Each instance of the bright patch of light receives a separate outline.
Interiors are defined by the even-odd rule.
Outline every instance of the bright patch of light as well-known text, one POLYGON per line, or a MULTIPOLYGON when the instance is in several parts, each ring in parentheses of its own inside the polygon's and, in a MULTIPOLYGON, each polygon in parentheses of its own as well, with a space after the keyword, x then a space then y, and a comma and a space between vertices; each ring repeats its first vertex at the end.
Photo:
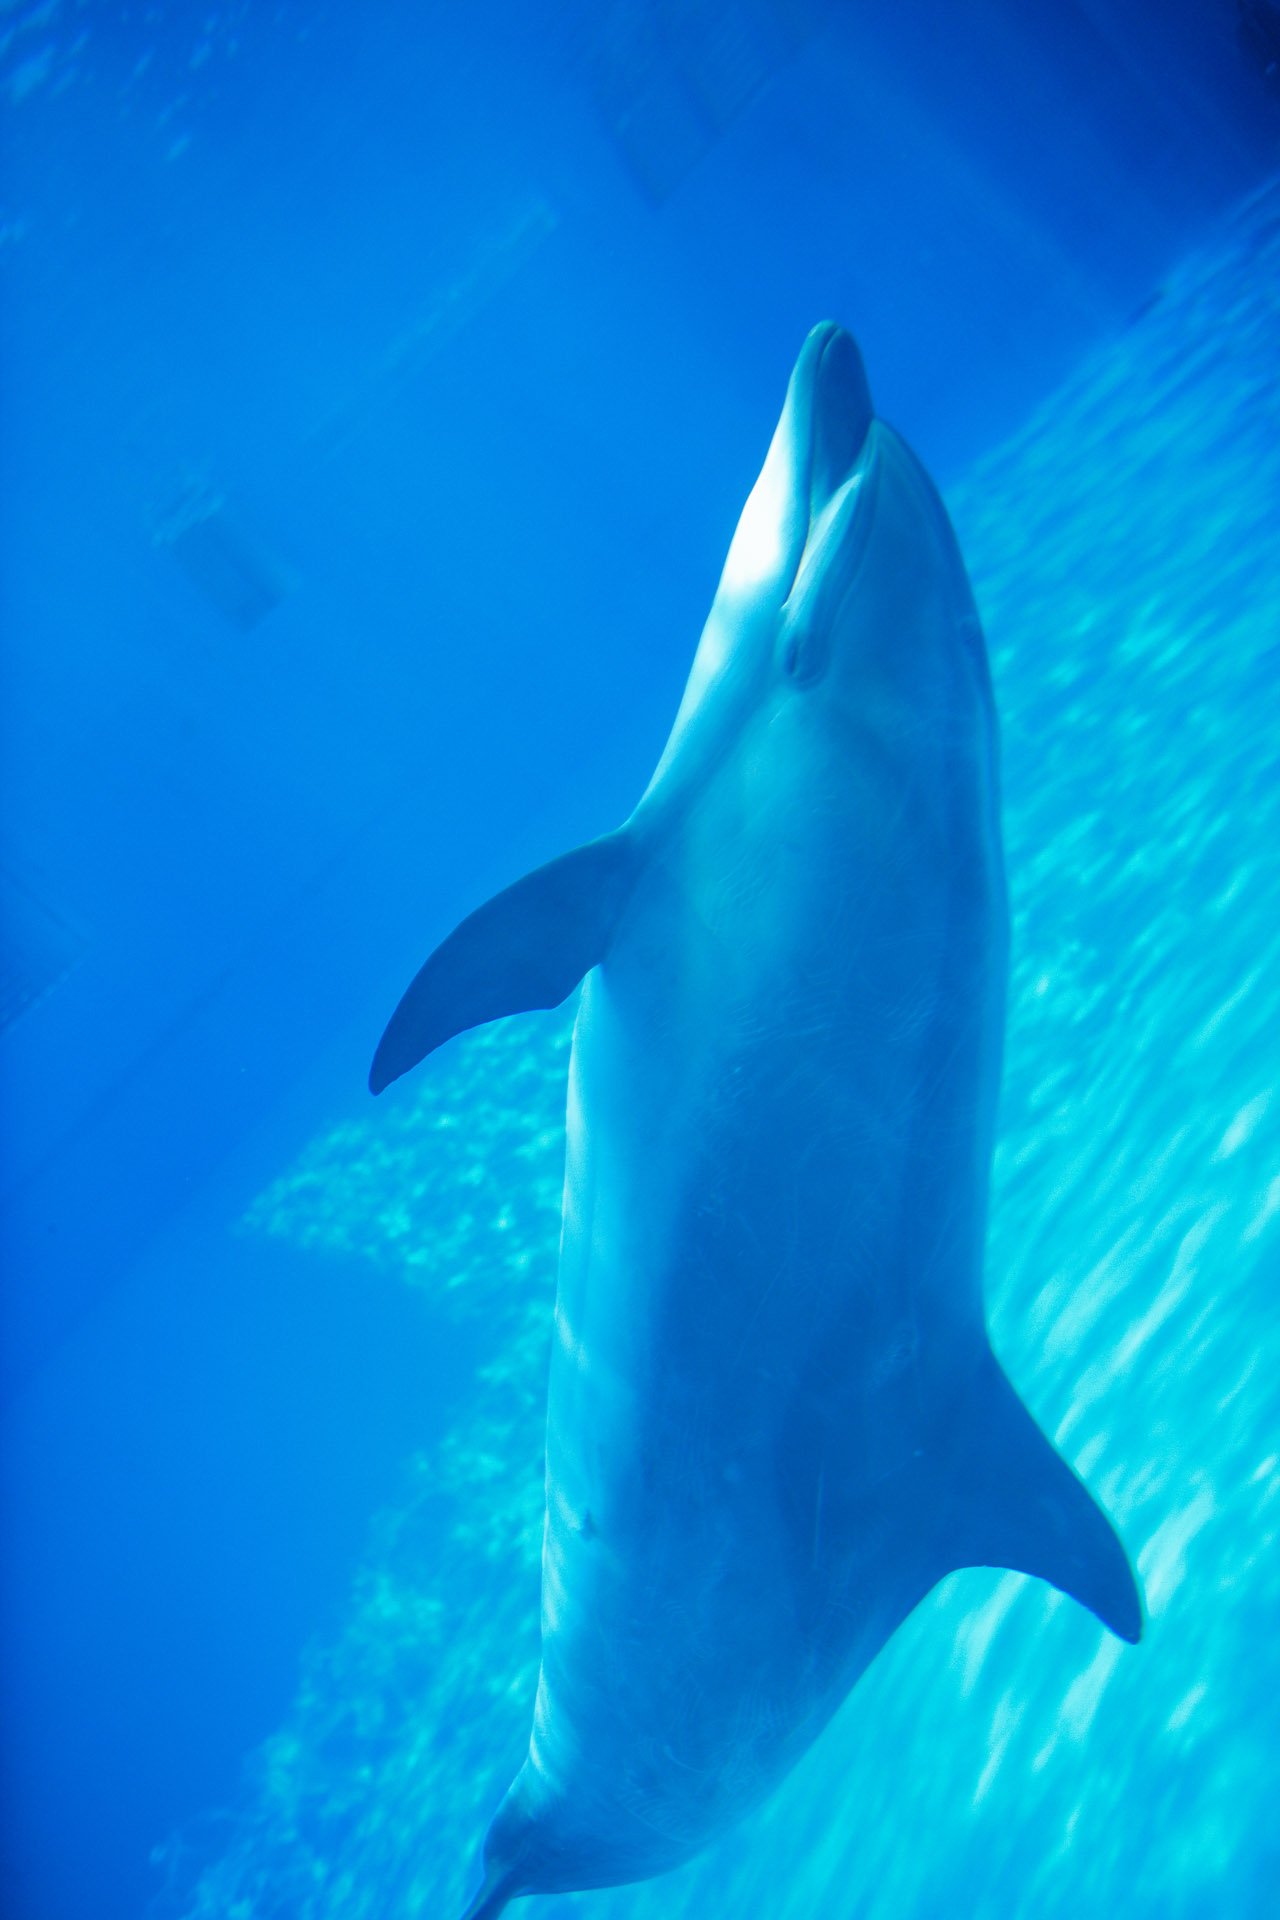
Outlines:
POLYGON ((1258 1096, 1239 1111, 1224 1134, 1214 1156, 1218 1160, 1229 1158, 1248 1142, 1270 1104, 1271 1094, 1267 1091, 1258 1096))
POLYGON ((787 524, 791 482, 790 463, 779 446, 774 446, 744 506, 722 572, 722 588, 735 595, 749 593, 781 572, 786 558, 787 524))

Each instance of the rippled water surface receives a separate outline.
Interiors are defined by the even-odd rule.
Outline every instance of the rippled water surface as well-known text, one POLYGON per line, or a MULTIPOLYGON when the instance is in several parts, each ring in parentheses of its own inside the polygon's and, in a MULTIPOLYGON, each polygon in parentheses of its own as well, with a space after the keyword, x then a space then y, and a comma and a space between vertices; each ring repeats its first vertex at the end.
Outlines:
MULTIPOLYGON (((668 1880, 543 1904, 600 1915, 925 1920, 925 1916, 1229 1915, 1262 1920, 1280 1880, 1280 1559, 1280 601, 1280 190, 1255 199, 1127 332, 950 496, 987 629, 1004 729, 1005 825, 1014 914, 1014 963, 1003 1117, 994 1175, 987 1297, 995 1347, 1031 1408, 1116 1519, 1140 1570, 1150 1618, 1144 1644, 1128 1650, 1052 1590, 1017 1575, 971 1571, 950 1577, 896 1634, 821 1741, 759 1818, 668 1880)), ((183 1910, 205 1917, 456 1915, 474 1878, 481 1834, 524 1749, 536 1670, 543 1400, 558 1228, 569 1013, 510 1021, 465 1038, 396 1095, 316 1141, 253 1206, 246 1230, 359 1253, 429 1293, 434 1311, 476 1320, 488 1355, 457 1429, 406 1475, 404 1504, 380 1517, 340 1635, 311 1655, 293 1712, 263 1753, 221 1851, 190 1884, 183 1910)))

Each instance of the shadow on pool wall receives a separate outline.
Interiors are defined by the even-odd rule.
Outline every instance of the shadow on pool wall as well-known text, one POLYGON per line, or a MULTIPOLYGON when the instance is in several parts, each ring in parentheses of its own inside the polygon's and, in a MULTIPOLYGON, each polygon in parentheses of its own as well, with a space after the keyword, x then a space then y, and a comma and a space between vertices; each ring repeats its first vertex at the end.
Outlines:
MULTIPOLYGON (((1280 1525, 1280 912, 1280 582, 1273 517, 1280 492, 1280 186, 1254 197, 1115 345, 1097 356, 949 497, 987 628, 1004 731, 1005 827, 1015 928, 1009 1040, 989 1239, 988 1298, 995 1348, 1034 1412, 1115 1517, 1140 1566, 1151 1622, 1142 1647, 1128 1651, 1054 1591, 1015 1574, 969 1571, 946 1580, 881 1653, 830 1729, 756 1820, 665 1881, 542 1904, 601 1915, 926 1920, 944 1909, 986 1920, 1104 1915, 1263 1920, 1277 1877, 1280 1525)), ((319 1139, 252 1206, 244 1229, 365 1257, 429 1293, 436 1310, 482 1323, 488 1348, 465 1419, 406 1475, 403 1500, 381 1516, 341 1634, 311 1652, 293 1713, 261 1753, 218 1848, 174 1841, 161 1910, 198 1920, 285 1912, 328 1920, 460 1912, 486 1822, 522 1755, 536 1672, 543 1398, 555 1270, 569 1013, 504 1022, 458 1041, 415 1080, 319 1139), (453 1517, 443 1553, 434 1498, 444 1491, 453 1517)))

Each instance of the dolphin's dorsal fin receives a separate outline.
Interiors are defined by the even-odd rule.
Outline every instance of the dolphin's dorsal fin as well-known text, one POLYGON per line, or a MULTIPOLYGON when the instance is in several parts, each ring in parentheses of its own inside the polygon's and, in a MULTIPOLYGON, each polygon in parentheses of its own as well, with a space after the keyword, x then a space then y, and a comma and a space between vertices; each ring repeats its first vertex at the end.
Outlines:
POLYGON ((504 1015, 559 1005, 606 952, 635 870, 631 840, 621 829, 561 856, 525 876, 464 919, 427 960, 398 1004, 379 1043, 370 1072, 370 1088, 376 1094, 448 1039, 465 1030, 504 1015))
POLYGON ((1081 1481, 1051 1445, 1017 1395, 994 1356, 988 1353, 978 1380, 947 1446, 939 1524, 942 1555, 947 1571, 967 1566, 1003 1567, 1041 1577, 1088 1608, 1118 1637, 1135 1644, 1142 1634, 1142 1605, 1128 1558, 1116 1533, 1081 1481))

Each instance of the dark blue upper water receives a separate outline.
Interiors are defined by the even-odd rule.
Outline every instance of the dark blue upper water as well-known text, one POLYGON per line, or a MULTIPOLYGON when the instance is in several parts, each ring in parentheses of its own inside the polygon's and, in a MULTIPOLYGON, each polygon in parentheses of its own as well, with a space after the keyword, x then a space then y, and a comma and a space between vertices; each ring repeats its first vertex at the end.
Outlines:
POLYGON ((1012 1574, 957 1574, 908 1621, 766 1814, 670 1881, 579 1900, 595 1909, 759 1915, 1267 1914, 1277 1868, 1278 1155, 1277 1032, 1280 404, 1280 97, 1265 70, 1268 7, 1182 6, 791 6, 775 0, 467 8, 46 4, 1 10, 3 335, 4 897, 4 1912, 26 1920, 120 1915, 452 1916, 472 1882, 483 1825, 521 1755, 536 1664, 542 1401, 557 1232, 568 1014, 501 1024, 460 1042, 374 1110, 362 1090, 371 1043, 405 979, 459 913, 535 861, 612 824, 632 805, 663 742, 731 529, 807 326, 832 313, 859 336, 879 410, 906 432, 947 493, 988 634, 1003 729, 1015 978, 987 1269, 993 1342, 1031 1408, 1115 1517, 1143 1576, 1150 1628, 1132 1651, 1052 1592, 1012 1574))

